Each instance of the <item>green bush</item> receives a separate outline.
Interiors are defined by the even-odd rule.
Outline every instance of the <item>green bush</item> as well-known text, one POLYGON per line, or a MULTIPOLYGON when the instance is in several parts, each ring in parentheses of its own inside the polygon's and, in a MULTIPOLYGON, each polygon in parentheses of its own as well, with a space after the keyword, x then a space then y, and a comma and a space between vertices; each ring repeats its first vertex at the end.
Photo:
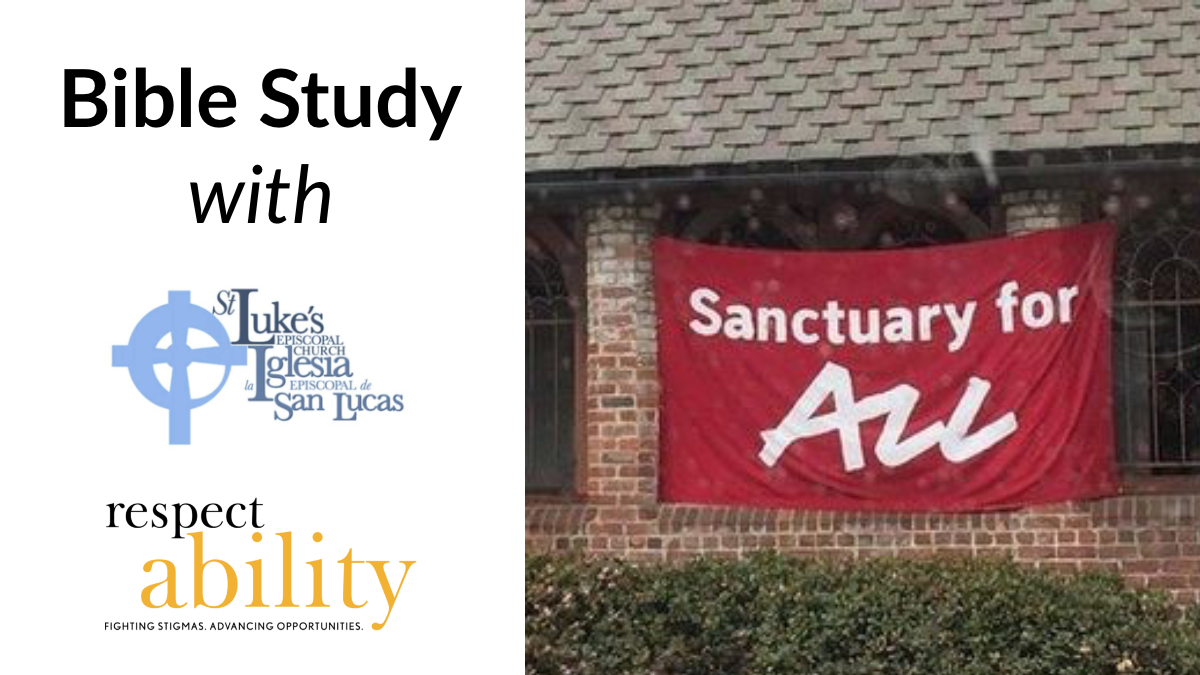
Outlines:
POLYGON ((743 562, 701 558, 679 565, 636 565, 610 560, 533 557, 526 560, 526 671, 533 675, 1089 675, 1122 674, 1200 675, 1200 612, 1182 612, 1162 596, 1126 589, 1117 577, 1102 574, 1064 575, 1036 571, 1004 561, 875 560, 850 564, 821 563, 765 554, 743 562))

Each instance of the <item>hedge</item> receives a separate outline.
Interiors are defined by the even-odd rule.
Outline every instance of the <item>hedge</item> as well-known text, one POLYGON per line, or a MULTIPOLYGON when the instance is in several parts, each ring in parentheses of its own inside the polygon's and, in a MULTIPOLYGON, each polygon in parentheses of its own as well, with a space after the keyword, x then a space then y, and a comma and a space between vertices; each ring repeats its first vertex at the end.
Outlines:
POLYGON ((613 560, 531 557, 526 560, 526 672, 532 675, 1076 675, 1135 674, 1200 675, 1200 611, 1182 611, 1161 595, 1127 589, 1116 576, 1093 573, 1069 575, 1039 571, 997 560, 874 560, 856 563, 816 562, 771 554, 740 561, 700 558, 678 565, 636 565, 613 560))

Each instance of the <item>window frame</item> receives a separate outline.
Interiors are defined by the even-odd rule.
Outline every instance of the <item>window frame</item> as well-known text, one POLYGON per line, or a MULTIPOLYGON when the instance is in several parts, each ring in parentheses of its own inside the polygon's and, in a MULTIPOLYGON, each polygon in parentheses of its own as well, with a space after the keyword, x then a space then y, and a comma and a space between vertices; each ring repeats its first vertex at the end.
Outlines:
POLYGON ((569 450, 569 474, 562 487, 557 489, 525 489, 525 500, 530 503, 558 503, 576 501, 582 497, 586 486, 587 390, 588 370, 586 256, 583 245, 582 227, 569 218, 527 214, 525 242, 527 259, 531 253, 549 258, 556 261, 574 311, 573 322, 573 380, 570 390, 571 415, 573 420, 572 441, 569 450))
MULTIPOLYGON (((1133 212, 1115 220, 1118 228, 1113 274, 1114 285, 1113 300, 1113 410, 1123 403, 1117 394, 1118 372, 1115 362, 1119 355, 1117 315, 1121 284, 1134 282, 1129 271, 1120 268, 1120 264, 1137 262, 1137 255, 1122 255, 1122 245, 1141 249, 1163 229, 1177 228, 1189 230, 1200 238, 1200 204, 1182 202, 1174 192, 1157 194, 1158 199, 1146 200, 1156 204, 1152 207, 1135 208, 1133 212)), ((1118 432, 1117 421, 1114 417, 1114 449, 1121 480, 1123 494, 1172 494, 1193 493, 1200 490, 1200 456, 1191 460, 1191 467, 1184 464, 1157 467, 1150 463, 1137 463, 1128 461, 1132 456, 1118 432)), ((1151 418, 1147 421, 1151 427, 1157 424, 1154 411, 1149 411, 1151 418)), ((1155 386, 1152 371, 1149 379, 1151 386, 1155 386)))

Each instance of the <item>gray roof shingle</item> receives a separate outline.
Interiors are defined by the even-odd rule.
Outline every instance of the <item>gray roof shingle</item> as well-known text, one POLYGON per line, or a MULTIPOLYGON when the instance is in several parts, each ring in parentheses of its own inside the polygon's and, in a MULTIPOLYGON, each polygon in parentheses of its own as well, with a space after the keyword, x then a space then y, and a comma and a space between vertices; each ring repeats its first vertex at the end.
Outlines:
POLYGON ((971 135, 982 135, 995 152, 1185 142, 1200 138, 1200 0, 1051 0, 1039 3, 1008 0, 597 0, 529 1, 526 5, 526 172, 623 169, 766 161, 847 160, 914 154, 969 152, 971 135))

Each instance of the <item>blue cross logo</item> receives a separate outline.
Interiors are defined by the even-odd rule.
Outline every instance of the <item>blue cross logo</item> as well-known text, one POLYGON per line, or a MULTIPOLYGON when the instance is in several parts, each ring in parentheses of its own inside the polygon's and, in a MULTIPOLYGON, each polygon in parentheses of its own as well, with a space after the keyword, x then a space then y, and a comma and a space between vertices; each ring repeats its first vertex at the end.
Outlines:
POLYGON ((158 307, 144 316, 135 327, 127 345, 113 345, 113 367, 126 367, 138 391, 153 404, 169 410, 169 444, 190 444, 190 411, 212 400, 227 382, 232 366, 247 364, 247 347, 232 345, 226 330, 211 312, 191 303, 189 291, 169 291, 167 304, 158 307), (193 363, 223 365, 225 369, 221 382, 214 391, 200 398, 191 398, 187 369, 193 363), (188 329, 195 329, 212 337, 219 346, 194 349, 187 345, 188 329), (153 365, 166 363, 173 369, 169 390, 160 383, 154 372, 153 365), (156 347, 164 335, 171 335, 171 344, 162 350, 156 347))

